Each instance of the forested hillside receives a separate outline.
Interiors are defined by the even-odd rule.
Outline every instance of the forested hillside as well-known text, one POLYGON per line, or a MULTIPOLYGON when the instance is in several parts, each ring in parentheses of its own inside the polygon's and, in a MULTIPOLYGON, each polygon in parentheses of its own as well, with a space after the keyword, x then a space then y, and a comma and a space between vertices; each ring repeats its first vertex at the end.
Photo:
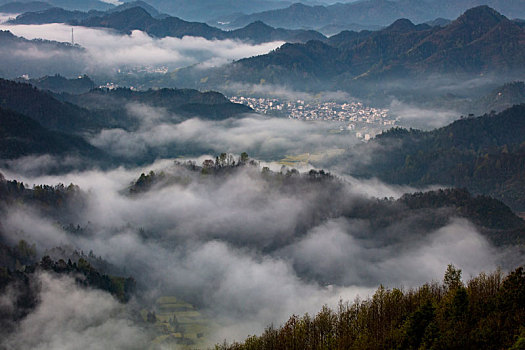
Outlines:
MULTIPOLYGON (((499 246, 520 244, 525 238, 525 221, 520 218, 508 207, 500 201, 487 196, 474 196, 464 189, 443 189, 425 192, 408 193, 397 199, 390 198, 366 199, 362 198, 356 202, 345 198, 345 182, 329 173, 313 170, 302 174, 293 168, 285 173, 272 171, 265 167, 260 174, 267 184, 269 192, 287 193, 291 196, 298 193, 313 193, 324 190, 324 195, 320 196, 316 205, 320 207, 298 227, 296 234, 300 236, 312 225, 331 218, 342 217, 349 219, 364 220, 369 222, 368 229, 375 242, 392 242, 404 239, 408 236, 426 233, 444 226, 454 218, 464 218, 470 221, 494 244, 499 246), (399 232, 395 227, 396 223, 403 223, 408 226, 405 232, 399 232)), ((256 167, 256 163, 247 157, 237 159, 224 153, 214 160, 206 160, 201 167, 192 162, 180 163, 176 167, 182 174, 173 175, 165 172, 143 174, 128 188, 131 196, 140 196, 153 189, 157 190, 177 184, 186 186, 193 182, 205 184, 216 181, 225 181, 248 168, 256 167), (195 178, 195 174, 202 174, 201 178, 195 178)))
POLYGON ((402 184, 421 185, 437 184, 467 188, 473 192, 491 195, 503 201, 517 210, 525 210, 525 148, 525 105, 518 105, 498 114, 488 114, 477 118, 471 117, 459 120, 445 127, 427 132, 417 130, 393 129, 377 136, 370 146, 379 146, 382 151, 373 153, 371 162, 355 170, 355 174, 367 176, 377 176, 387 182, 402 184))
POLYGON ((507 349, 515 350, 522 349, 525 344, 525 329, 521 326, 525 321, 525 272, 522 266, 506 275, 498 271, 487 274, 483 273, 471 279, 465 284, 461 281, 461 271, 450 264, 447 269, 442 283, 429 283, 415 289, 388 289, 382 286, 371 297, 349 303, 341 302, 336 310, 325 307, 316 315, 292 316, 286 323, 279 327, 270 325, 262 335, 249 337, 242 343, 216 345, 216 350, 301 349, 507 349))

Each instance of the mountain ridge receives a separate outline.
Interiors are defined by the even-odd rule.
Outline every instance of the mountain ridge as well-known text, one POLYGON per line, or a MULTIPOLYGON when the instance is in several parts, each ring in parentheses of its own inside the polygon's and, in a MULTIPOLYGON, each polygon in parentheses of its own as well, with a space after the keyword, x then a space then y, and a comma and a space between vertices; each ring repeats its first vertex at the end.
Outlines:
POLYGON ((488 5, 513 18, 525 16, 525 10, 519 0, 500 1, 496 0, 450 0, 438 1, 400 0, 396 1, 388 0, 366 0, 346 3, 338 3, 326 6, 310 6, 296 3, 284 9, 279 9, 239 16, 229 24, 230 28, 240 27, 256 20, 261 20, 273 26, 279 26, 292 29, 297 28, 309 28, 313 29, 336 24, 343 25, 351 23, 372 25, 388 25, 399 18, 407 18, 416 23, 431 21, 439 17, 446 18, 454 18, 458 16, 469 8, 482 5, 488 5))
POLYGON ((111 28, 128 35, 134 30, 141 30, 156 38, 193 36, 202 37, 210 40, 217 39, 222 40, 226 39, 241 40, 259 43, 274 41, 303 42, 310 40, 326 40, 325 36, 318 32, 310 30, 291 30, 272 27, 257 21, 242 28, 230 31, 225 31, 202 22, 189 22, 176 17, 168 16, 156 17, 149 12, 147 7, 139 6, 128 7, 124 6, 114 8, 107 12, 93 11, 87 12, 71 11, 55 8, 39 12, 30 12, 20 15, 15 19, 8 21, 12 24, 29 24, 62 23, 90 27, 111 28))
POLYGON ((358 94, 363 92, 361 83, 373 84, 384 79, 419 79, 429 77, 433 74, 450 75, 460 80, 470 79, 489 74, 514 76, 525 72, 525 30, 488 7, 478 7, 466 11, 464 15, 444 27, 423 25, 416 25, 407 19, 398 20, 384 29, 374 32, 344 32, 330 38, 322 44, 318 41, 284 45, 268 54, 239 60, 227 66, 201 73, 209 78, 198 88, 208 88, 221 85, 225 81, 258 84, 263 78, 266 83, 286 86, 292 88, 308 86, 317 89, 341 89, 358 94), (470 18, 478 19, 473 22, 470 18))

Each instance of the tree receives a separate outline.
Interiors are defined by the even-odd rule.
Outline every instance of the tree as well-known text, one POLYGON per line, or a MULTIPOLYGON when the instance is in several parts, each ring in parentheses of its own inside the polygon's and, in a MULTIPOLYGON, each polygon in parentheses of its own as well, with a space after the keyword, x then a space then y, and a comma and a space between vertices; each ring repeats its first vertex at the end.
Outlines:
POLYGON ((249 157, 247 153, 246 152, 242 152, 240 156, 239 163, 241 164, 245 164, 249 159, 249 157))
POLYGON ((207 169, 213 168, 215 164, 213 160, 211 159, 206 159, 208 160, 204 160, 203 165, 202 163, 203 168, 209 168, 207 169))
POLYGON ((462 271, 451 264, 449 264, 445 273, 444 278, 444 284, 448 291, 449 290, 454 290, 462 286, 461 277, 462 271))

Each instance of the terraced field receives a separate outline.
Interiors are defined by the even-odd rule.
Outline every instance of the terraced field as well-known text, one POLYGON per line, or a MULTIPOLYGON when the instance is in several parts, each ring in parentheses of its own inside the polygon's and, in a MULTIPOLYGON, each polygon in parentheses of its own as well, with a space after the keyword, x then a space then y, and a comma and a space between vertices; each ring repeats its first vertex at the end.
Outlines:
POLYGON ((209 325, 207 320, 203 316, 194 306, 179 299, 173 296, 164 296, 157 299, 152 310, 142 309, 141 314, 145 322, 152 323, 158 335, 154 340, 150 348, 154 349, 161 345, 163 349, 169 348, 184 349, 193 349, 207 346, 206 339, 209 329, 209 325))
POLYGON ((315 162, 323 160, 323 159, 333 157, 344 153, 346 151, 343 149, 332 149, 321 152, 312 154, 311 153, 307 153, 296 155, 288 155, 284 158, 277 163, 290 167, 294 167, 307 166, 311 162, 315 162))

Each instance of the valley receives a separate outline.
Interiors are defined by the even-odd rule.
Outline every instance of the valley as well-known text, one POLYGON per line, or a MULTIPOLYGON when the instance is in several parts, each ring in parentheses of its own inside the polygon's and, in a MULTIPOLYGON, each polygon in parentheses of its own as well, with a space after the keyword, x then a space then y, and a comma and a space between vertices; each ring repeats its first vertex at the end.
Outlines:
POLYGON ((282 350, 297 349, 521 349, 524 343, 525 303, 525 6, 520 0, 364 0, 360 1, 200 0, 103 1, 93 0, 0 0, 0 349, 151 349, 282 350))

